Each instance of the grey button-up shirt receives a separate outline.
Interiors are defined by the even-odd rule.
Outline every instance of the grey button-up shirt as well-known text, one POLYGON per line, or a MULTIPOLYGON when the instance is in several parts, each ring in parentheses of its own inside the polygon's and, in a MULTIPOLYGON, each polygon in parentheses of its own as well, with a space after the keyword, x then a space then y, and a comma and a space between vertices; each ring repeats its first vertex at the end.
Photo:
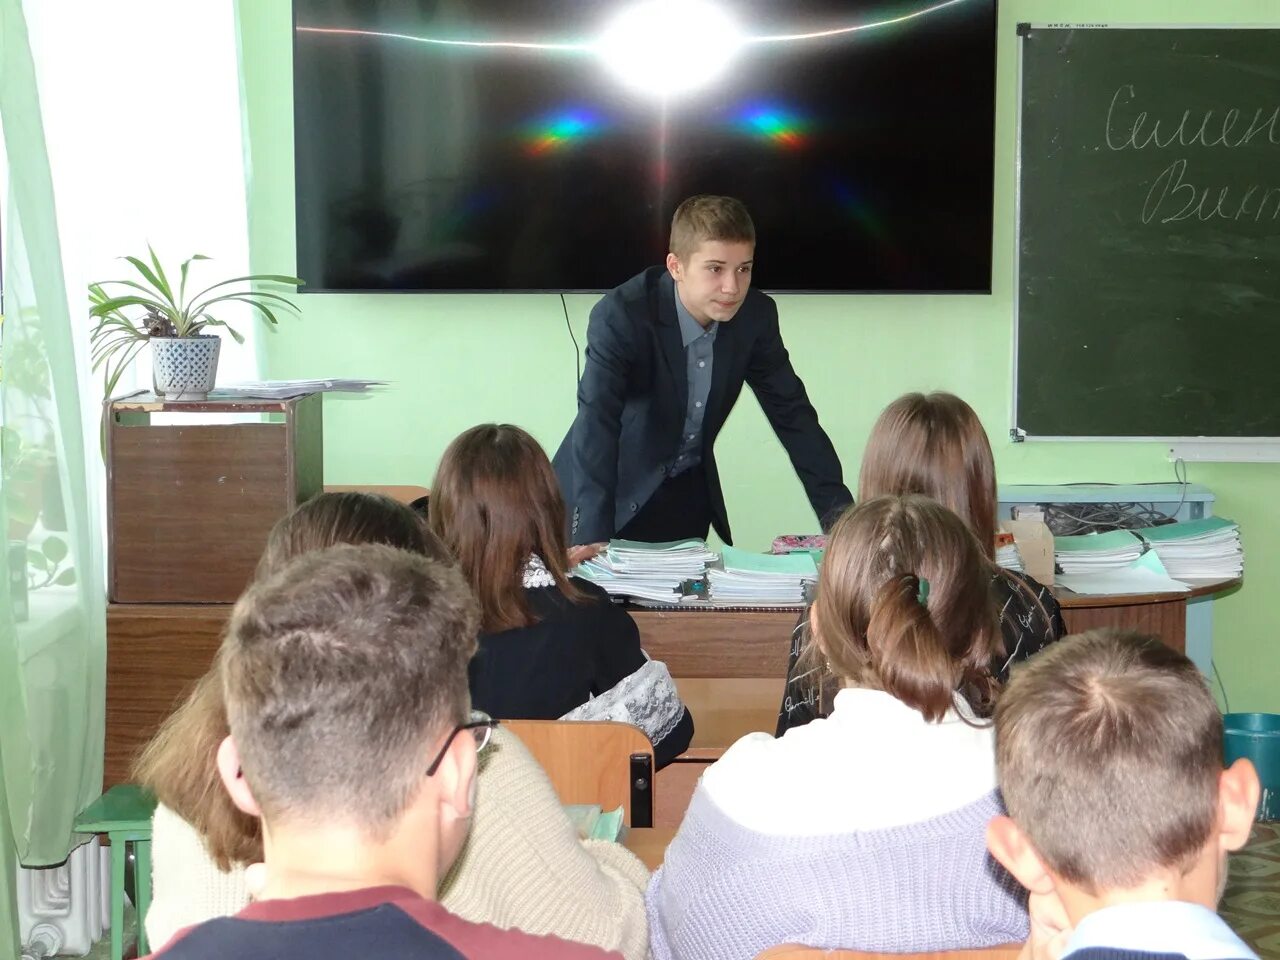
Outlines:
POLYGON ((713 322, 705 329, 694 319, 681 301, 677 290, 675 294, 675 304, 686 360, 688 399, 679 452, 666 474, 672 478, 701 463, 702 427, 712 381, 713 349, 718 323, 713 322))

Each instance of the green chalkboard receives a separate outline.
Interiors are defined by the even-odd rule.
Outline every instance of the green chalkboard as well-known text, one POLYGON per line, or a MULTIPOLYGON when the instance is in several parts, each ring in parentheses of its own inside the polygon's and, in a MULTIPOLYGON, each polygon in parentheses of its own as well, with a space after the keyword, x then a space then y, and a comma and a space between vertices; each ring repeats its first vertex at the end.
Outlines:
POLYGON ((1280 437, 1280 29, 1045 28, 1020 26, 1021 77, 1015 425, 1032 437, 1280 437))

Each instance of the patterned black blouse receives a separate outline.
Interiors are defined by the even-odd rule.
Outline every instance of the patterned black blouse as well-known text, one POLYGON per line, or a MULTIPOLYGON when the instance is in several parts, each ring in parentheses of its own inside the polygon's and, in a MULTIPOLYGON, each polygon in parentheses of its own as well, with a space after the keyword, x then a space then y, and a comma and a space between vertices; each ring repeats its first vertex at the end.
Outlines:
MULTIPOLYGON (((1026 574, 1003 570, 993 576, 992 589, 999 607, 999 618, 1006 654, 992 665, 992 671, 1001 683, 1007 682, 1010 666, 1027 659, 1067 633, 1058 601, 1047 588, 1026 574)), ((829 714, 839 682, 819 666, 800 672, 798 661, 808 637, 808 612, 806 608, 793 631, 784 696, 780 709, 776 735, 781 736, 785 731, 829 714)))

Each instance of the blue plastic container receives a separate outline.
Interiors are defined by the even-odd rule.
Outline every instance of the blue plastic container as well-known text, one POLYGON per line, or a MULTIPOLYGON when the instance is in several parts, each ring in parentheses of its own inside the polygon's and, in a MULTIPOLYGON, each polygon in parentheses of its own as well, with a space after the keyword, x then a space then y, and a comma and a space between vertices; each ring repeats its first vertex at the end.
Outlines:
POLYGON ((1227 766, 1243 756, 1250 759, 1257 771, 1262 788, 1257 820, 1268 821, 1280 819, 1280 714, 1260 713, 1232 713, 1224 716, 1224 752, 1227 766))

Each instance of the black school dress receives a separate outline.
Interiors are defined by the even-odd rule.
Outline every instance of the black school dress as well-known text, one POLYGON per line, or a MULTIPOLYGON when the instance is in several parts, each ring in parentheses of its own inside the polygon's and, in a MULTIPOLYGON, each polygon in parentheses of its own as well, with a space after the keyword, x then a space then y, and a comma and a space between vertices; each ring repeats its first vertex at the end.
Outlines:
POLYGON ((572 582, 586 597, 580 604, 569 601, 549 577, 541 578, 526 571, 526 598, 538 621, 531 626, 480 635, 478 652, 468 667, 472 705, 498 719, 610 719, 631 723, 643 730, 654 744, 656 767, 662 767, 687 749, 693 734, 693 719, 681 701, 664 664, 649 659, 641 648, 638 629, 629 614, 594 583, 575 577, 572 582))

